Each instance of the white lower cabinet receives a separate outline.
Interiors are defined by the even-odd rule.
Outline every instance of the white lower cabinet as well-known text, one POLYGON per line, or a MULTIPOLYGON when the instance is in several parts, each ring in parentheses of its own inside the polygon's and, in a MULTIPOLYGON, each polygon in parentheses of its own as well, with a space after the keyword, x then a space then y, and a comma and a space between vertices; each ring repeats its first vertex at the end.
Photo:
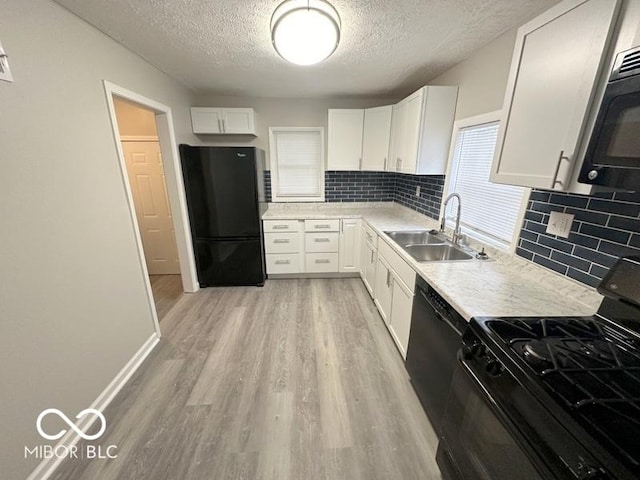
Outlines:
MULTIPOLYGON (((373 292, 374 302, 390 333, 401 355, 405 359, 408 344, 415 284, 415 273, 409 264, 405 261, 382 239, 378 239, 376 256, 375 287, 373 292)), ((366 287, 366 272, 364 279, 366 287)))
POLYGON ((371 242, 367 241, 365 236, 365 241, 362 242, 361 271, 361 276, 365 286, 372 297, 374 296, 377 253, 376 247, 371 242))
POLYGON ((403 282, 394 277, 393 281, 390 320, 388 323, 390 331, 395 342, 403 357, 406 358, 411 322, 413 299, 413 292, 403 284, 403 282))
POLYGON ((392 301, 393 281, 393 274, 389 265, 385 259, 380 255, 377 256, 375 279, 375 286, 374 290, 375 294, 374 301, 377 308, 380 314, 387 325, 388 326, 390 322, 392 301))
POLYGON ((290 219, 276 220, 264 220, 264 239, 266 259, 267 274, 276 275, 285 274, 290 275, 312 273, 333 274, 346 273, 358 274, 360 270, 360 240, 361 220, 356 218, 344 219, 331 218, 327 219, 305 220, 290 219))
POLYGON ((361 219, 342 219, 340 226, 339 249, 339 270, 344 273, 351 272, 357 273, 360 269, 360 233, 361 219))

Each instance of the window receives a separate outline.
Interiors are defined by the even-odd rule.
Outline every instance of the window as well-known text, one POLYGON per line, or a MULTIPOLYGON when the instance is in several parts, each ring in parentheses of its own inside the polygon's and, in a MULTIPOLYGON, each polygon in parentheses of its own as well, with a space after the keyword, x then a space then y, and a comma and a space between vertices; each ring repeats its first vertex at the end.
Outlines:
POLYGON ((272 192, 272 201, 277 202, 301 202, 324 201, 324 127, 280 128, 270 127, 270 153, 272 192))
MULTIPOLYGON (((455 142, 451 160, 448 182, 448 193, 458 192, 462 199, 462 207, 461 224, 467 234, 488 242, 502 248, 511 248, 515 231, 521 221, 523 198, 527 190, 521 187, 491 183, 489 179, 499 130, 498 112, 457 122, 454 130, 455 142)), ((457 208, 455 200, 451 200, 445 214, 449 217, 454 217, 457 208)), ((449 219, 446 224, 451 227, 454 223, 449 219)))

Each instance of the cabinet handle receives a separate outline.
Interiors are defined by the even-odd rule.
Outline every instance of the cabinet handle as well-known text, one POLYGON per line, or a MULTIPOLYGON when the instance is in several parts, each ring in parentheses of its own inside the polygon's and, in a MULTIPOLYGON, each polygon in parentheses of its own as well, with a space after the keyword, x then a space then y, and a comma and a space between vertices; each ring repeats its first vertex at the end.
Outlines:
POLYGON ((370 263, 374 263, 374 250, 370 250, 370 263))
POLYGON ((387 270, 387 273, 386 284, 388 288, 390 285, 390 272, 391 274, 390 270, 387 270))
POLYGON ((564 150, 561 150, 560 153, 557 163, 552 183, 551 188, 554 189, 556 184, 560 183, 559 184, 564 186, 564 182, 557 180, 557 179, 561 165, 563 159, 569 161, 571 157, 564 155, 564 150))
POLYGON ((384 166, 383 170, 386 171, 387 169, 387 157, 384 157, 384 166))
POLYGON ((316 227, 314 228, 318 229, 326 229, 331 228, 331 226, 327 224, 322 224, 314 226, 316 227))
POLYGON ((326 264, 330 263, 330 260, 328 259, 316 259, 315 262, 317 264, 326 264))
POLYGON ((359 160, 359 170, 362 170, 362 157, 360 157, 359 160))
POLYGON ((226 124, 224 119, 220 120, 222 121, 222 128, 223 132, 226 132, 226 124))
POLYGON ((222 125, 221 120, 222 119, 218 118, 218 126, 220 133, 223 133, 223 129, 222 125))
POLYGON ((237 153, 237 156, 243 158, 247 157, 246 156, 246 154, 241 153, 237 153))
POLYGON ((330 242, 330 239, 328 238, 316 238, 315 237, 314 242, 319 243, 323 243, 330 242))
POLYGON ((290 240, 288 239, 276 239, 272 242, 275 244, 286 244, 290 243, 290 240))
POLYGON ((275 225, 271 228, 274 230, 287 230, 289 229, 289 225, 275 225))
POLYGON ((277 265, 279 265, 290 264, 290 260, 276 260, 275 263, 277 265))

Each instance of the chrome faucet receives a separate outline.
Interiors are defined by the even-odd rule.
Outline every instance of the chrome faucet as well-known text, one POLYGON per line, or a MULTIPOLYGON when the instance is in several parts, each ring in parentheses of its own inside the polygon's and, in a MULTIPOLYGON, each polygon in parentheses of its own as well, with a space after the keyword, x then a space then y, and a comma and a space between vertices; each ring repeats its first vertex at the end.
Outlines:
POLYGON ((452 236, 452 241, 454 244, 458 244, 460 240, 461 236, 460 222, 461 216, 461 196, 457 193, 452 193, 448 195, 444 201, 443 213, 440 225, 440 232, 445 233, 446 212, 446 208, 450 200, 455 197, 458 201, 458 206, 457 210, 455 227, 452 236))

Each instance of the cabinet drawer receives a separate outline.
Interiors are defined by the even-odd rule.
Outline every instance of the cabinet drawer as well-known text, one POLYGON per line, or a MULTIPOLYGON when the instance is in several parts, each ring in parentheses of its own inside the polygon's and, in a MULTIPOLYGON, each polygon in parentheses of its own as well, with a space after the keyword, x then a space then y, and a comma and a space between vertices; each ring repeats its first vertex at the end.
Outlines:
POLYGON ((396 274, 398 278, 402 280, 411 292, 414 294, 416 274, 412 267, 383 240, 378 242, 378 253, 386 259, 392 269, 396 274))
POLYGON ((263 224, 264 226, 264 232, 295 232, 299 231, 300 223, 298 220, 264 220, 263 224))
POLYGON ((265 253, 269 254, 278 253, 300 253, 300 233, 264 233, 265 243, 265 253))
POLYGON ((300 259, 301 255, 299 254, 266 254, 266 266, 267 274, 277 274, 300 273, 301 271, 300 259))
POLYGON ((305 233, 305 252, 311 253, 318 252, 339 252, 339 234, 336 232, 330 232, 326 233, 305 233))
POLYGON ((329 220, 305 220, 305 231, 308 232, 320 231, 337 232, 339 231, 339 227, 340 219, 331 219, 329 220))
POLYGON ((374 230, 367 224, 363 222, 363 228, 364 236, 369 243, 376 249, 377 247, 378 240, 378 236, 374 230))
POLYGON ((313 273, 338 272, 339 268, 339 258, 338 253, 306 253, 306 273, 313 273))

